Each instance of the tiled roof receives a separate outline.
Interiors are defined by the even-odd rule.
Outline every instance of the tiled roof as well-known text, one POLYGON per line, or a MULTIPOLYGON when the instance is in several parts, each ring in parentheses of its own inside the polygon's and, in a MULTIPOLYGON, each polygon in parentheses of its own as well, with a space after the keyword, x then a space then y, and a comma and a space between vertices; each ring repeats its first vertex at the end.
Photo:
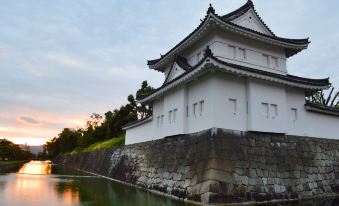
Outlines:
POLYGON ((168 80, 173 69, 174 62, 175 63, 177 63, 184 71, 188 71, 192 69, 192 65, 191 67, 187 62, 187 59, 178 55, 176 55, 175 59, 172 65, 171 66, 170 70, 167 75, 165 79, 163 84, 165 84, 168 80))
MULTIPOLYGON (((214 8, 210 5, 210 6, 204 19, 198 26, 195 30, 194 30, 187 36, 175 46, 165 54, 160 57, 161 58, 150 60, 148 60, 147 63, 149 66, 154 65, 170 54, 176 49, 183 45, 184 41, 185 42, 193 36, 198 30, 202 28, 208 18, 209 14, 211 14, 221 21, 222 22, 227 25, 229 25, 252 34, 258 35, 264 37, 268 39, 273 40, 298 46, 308 45, 310 43, 308 38, 300 39, 292 39, 279 37, 273 34, 273 33, 260 18, 259 15, 257 15, 260 20, 267 28, 272 34, 272 36, 241 26, 231 22, 229 19, 232 19, 237 13, 241 14, 247 9, 251 8, 255 11, 252 1, 248 1, 246 4, 233 12, 230 13, 223 16, 218 16, 215 12, 214 8)), ((303 48, 299 49, 296 48, 292 49, 287 49, 286 52, 287 57, 289 57, 301 51, 303 48)))
POLYGON ((239 70, 237 71, 242 71, 265 76, 273 78, 279 79, 290 82, 299 84, 308 85, 314 86, 325 87, 330 85, 329 78, 321 79, 314 79, 301 77, 287 74, 285 75, 269 72, 249 67, 239 65, 224 61, 221 60, 215 57, 209 48, 208 46, 205 51, 205 55, 203 59, 189 70, 179 76, 168 82, 166 82, 160 87, 155 90, 151 93, 143 96, 141 98, 143 99, 139 99, 137 100, 142 100, 169 85, 189 74, 198 68, 205 62, 207 58, 210 58, 224 66, 232 67, 233 68, 239 70))
POLYGON ((332 115, 337 116, 339 116, 339 108, 326 106, 324 105, 316 104, 308 102, 305 104, 305 108, 308 112, 309 111, 320 113, 332 115))
POLYGON ((152 119, 152 116, 147 116, 145 117, 140 119, 129 123, 122 126, 122 129, 127 129, 128 127, 135 126, 141 124, 145 123, 143 122, 147 122, 147 121, 152 119))
POLYGON ((248 0, 247 3, 242 6, 238 9, 234 11, 222 16, 221 18, 225 21, 227 21, 229 22, 237 18, 246 13, 249 9, 253 9, 253 10, 260 21, 265 27, 272 35, 272 36, 276 36, 275 35, 271 30, 265 23, 255 10, 253 2, 250 0, 248 0))
POLYGON ((190 70, 191 68, 192 70, 192 66, 188 64, 187 59, 181 56, 177 55, 176 56, 175 61, 180 67, 186 71, 190 70))
POLYGON ((213 57, 215 60, 227 66, 228 66, 242 70, 256 73, 257 74, 262 74, 268 76, 277 78, 297 83, 305 84, 309 85, 322 86, 329 85, 329 78, 321 79, 314 79, 301 77, 288 74, 284 75, 279 74, 265 71, 248 67, 223 61, 218 59, 215 57, 213 57))

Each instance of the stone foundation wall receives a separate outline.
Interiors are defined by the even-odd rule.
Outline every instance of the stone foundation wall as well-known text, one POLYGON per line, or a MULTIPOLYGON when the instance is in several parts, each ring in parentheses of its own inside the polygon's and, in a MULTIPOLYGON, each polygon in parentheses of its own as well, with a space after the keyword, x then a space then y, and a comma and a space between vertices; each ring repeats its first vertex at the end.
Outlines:
POLYGON ((57 158, 56 162, 75 168, 95 173, 145 188, 154 190, 195 201, 207 203, 223 203, 257 201, 268 201, 276 199, 292 199, 308 197, 331 195, 336 195, 339 190, 339 141, 315 138, 263 133, 252 133, 218 129, 213 128, 199 133, 184 135, 174 136, 159 140, 131 145, 120 148, 98 151, 82 154, 61 156, 57 158))

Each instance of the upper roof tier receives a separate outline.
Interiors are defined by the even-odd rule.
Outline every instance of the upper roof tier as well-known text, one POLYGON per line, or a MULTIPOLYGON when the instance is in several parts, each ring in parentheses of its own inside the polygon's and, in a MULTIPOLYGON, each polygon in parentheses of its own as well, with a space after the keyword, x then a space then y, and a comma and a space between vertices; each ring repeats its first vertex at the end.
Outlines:
POLYGON ((185 38, 165 54, 160 56, 160 58, 152 60, 148 60, 148 64, 149 68, 164 72, 164 66, 170 62, 172 62, 176 55, 188 48, 205 36, 211 31, 216 29, 230 32, 241 36, 268 44, 280 47, 285 49, 286 57, 289 57, 307 48, 309 43, 310 43, 308 38, 302 39, 291 39, 279 37, 274 34, 257 13, 251 0, 248 0, 247 3, 242 6, 238 9, 232 12, 222 16, 217 15, 214 9, 210 4, 205 17, 197 28, 185 38))

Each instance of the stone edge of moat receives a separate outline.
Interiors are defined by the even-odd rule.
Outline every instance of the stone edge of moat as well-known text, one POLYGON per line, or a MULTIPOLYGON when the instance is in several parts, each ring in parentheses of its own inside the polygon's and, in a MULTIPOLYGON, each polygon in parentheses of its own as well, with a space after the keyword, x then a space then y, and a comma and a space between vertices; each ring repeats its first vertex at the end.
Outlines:
MULTIPOLYGON (((182 201, 195 205, 206 205, 199 202, 197 202, 185 199, 181 199, 176 196, 165 193, 155 190, 147 189, 143 187, 133 184, 129 183, 102 175, 88 171, 84 170, 77 169, 79 171, 102 178, 109 180, 116 183, 121 184, 128 186, 145 191, 158 195, 173 199, 173 200, 182 201)), ((55 164, 58 165, 72 169, 74 169, 76 168, 65 166, 67 165, 59 164, 55 164)))
POLYGON ((335 180, 339 173, 338 160, 338 154, 332 151, 339 149, 339 141, 306 137, 301 137, 262 133, 249 134, 237 131, 214 129, 193 134, 170 137, 164 139, 117 148, 70 156, 59 157, 59 162, 65 165, 119 182, 177 199, 189 201, 194 204, 211 203, 215 205, 240 205, 258 203, 274 203, 299 200, 312 198, 331 197, 337 196, 338 184, 335 180), (239 189, 239 185, 250 191, 248 200, 238 193, 220 190, 226 187, 220 183, 227 182, 226 189, 230 187, 239 189), (263 147, 274 152, 270 155, 277 159, 267 167, 258 166, 262 158, 269 160, 270 156, 261 155, 263 147), (275 166, 280 160, 288 160, 274 171, 275 179, 283 182, 267 185, 270 181, 268 175, 271 165, 275 166), (256 187, 263 189, 279 189, 277 195, 274 190, 266 194, 255 191, 256 187), (291 167, 289 161, 293 161, 293 157, 302 162, 291 167), (219 176, 217 168, 227 175, 232 171, 233 176, 219 176), (228 154, 230 158, 217 162, 218 158, 228 154), (244 150, 251 154, 246 156, 244 161, 244 150), (289 187, 288 183, 293 183, 295 187, 289 187), (243 170, 248 170, 248 174, 243 174, 243 170), (238 152, 232 157, 232 151, 238 152), (306 168, 300 169, 300 163, 306 168), (240 166, 250 165, 245 169, 240 166), (281 159, 283 155, 289 158, 281 159), (243 180, 248 180, 241 186, 243 180), (304 179, 308 181, 300 184, 304 179), (287 149, 292 151, 286 154, 287 149), (295 192, 298 188, 303 190, 295 192), (251 162, 256 163, 254 167, 251 162), (283 171, 285 167, 290 168, 283 171), (314 167, 319 165, 319 169, 314 167))
MULTIPOLYGON (((231 203, 226 203, 208 204, 200 202, 198 202, 186 199, 181 199, 176 196, 155 190, 145 188, 140 186, 125 182, 105 176, 87 171, 83 170, 79 170, 79 171, 93 175, 112 181, 116 183, 121 184, 128 186, 145 191, 158 195, 169 198, 174 199, 172 200, 182 201, 190 204, 200 206, 198 205, 205 206, 234 206, 255 205, 260 205, 277 204, 282 203, 297 202, 305 200, 305 201, 310 200, 324 200, 328 199, 330 200, 339 197, 339 194, 325 195, 312 197, 308 197, 293 199, 282 199, 267 201, 261 202, 249 201, 251 202, 231 203)), ((68 167, 65 165, 60 165, 66 167, 68 167)), ((71 167, 67 168, 73 169, 75 169, 71 167)))
POLYGON ((25 161, 20 161, 12 163, 10 163, 0 164, 0 174, 5 173, 11 172, 11 171, 19 169, 21 166, 30 161, 27 160, 23 160, 25 161))

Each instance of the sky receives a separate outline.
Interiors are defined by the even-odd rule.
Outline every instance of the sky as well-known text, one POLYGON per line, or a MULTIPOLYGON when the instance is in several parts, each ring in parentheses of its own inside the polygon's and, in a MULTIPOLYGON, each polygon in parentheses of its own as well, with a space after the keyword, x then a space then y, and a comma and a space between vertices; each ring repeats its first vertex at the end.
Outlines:
MULTIPOLYGON (((64 128, 82 128, 92 112, 101 114, 125 104, 127 96, 134 93, 145 79, 154 87, 159 87, 164 79, 163 74, 149 69, 146 64, 147 59, 154 59, 165 53, 195 29, 206 14, 209 3, 213 5, 217 14, 222 15, 232 11, 244 4, 246 0, 145 0, 141 1, 133 0, 126 1, 108 0, 55 0, 51 1, 41 0, 2 0, 0 6, 0 138, 6 138, 17 143, 27 143, 31 145, 39 145, 56 136, 64 128)), ((339 0, 287 0, 281 1, 253 0, 258 13, 276 35, 288 38, 310 38, 311 43, 308 49, 288 59, 288 70, 290 74, 313 78, 322 78, 329 77, 334 86, 339 88, 339 11, 339 0)))

